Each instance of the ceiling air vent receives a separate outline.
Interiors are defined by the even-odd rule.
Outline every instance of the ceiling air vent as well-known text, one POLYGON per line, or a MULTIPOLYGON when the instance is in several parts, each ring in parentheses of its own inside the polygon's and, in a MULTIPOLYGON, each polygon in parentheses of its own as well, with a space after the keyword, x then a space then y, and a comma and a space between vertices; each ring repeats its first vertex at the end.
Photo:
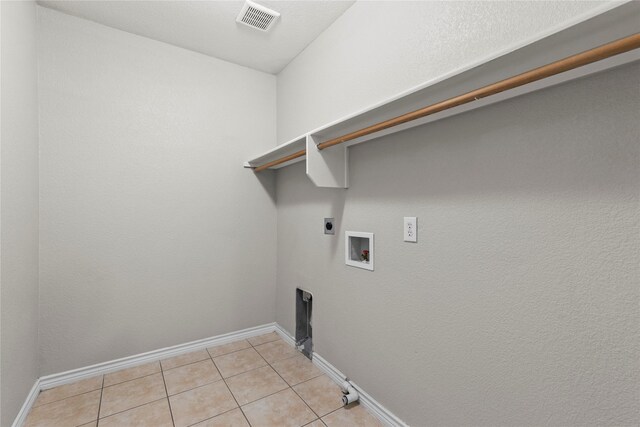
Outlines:
POLYGON ((268 31, 279 17, 279 13, 248 0, 247 0, 235 21, 262 31, 268 31))

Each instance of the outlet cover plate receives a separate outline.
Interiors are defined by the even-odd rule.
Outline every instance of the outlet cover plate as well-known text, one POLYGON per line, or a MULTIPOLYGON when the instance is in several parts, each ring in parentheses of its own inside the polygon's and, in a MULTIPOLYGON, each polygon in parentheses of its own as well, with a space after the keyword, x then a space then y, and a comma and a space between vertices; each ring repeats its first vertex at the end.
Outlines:
POLYGON ((404 217, 404 242, 417 242, 417 217, 404 217))

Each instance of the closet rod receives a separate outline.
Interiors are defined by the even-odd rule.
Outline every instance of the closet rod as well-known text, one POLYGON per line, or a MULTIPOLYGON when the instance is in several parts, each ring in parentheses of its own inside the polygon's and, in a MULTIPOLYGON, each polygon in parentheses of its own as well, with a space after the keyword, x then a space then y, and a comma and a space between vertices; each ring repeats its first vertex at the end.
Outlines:
POLYGON ((294 153, 264 164, 256 167, 254 169, 255 172, 259 172, 269 168, 289 161, 306 155, 306 149, 301 150, 294 153))
POLYGON ((463 94, 381 122, 333 139, 328 140, 317 145, 318 149, 321 150, 398 125, 421 118, 489 96, 549 77, 623 53, 640 47, 640 33, 635 34, 557 61, 463 94))
MULTIPOLYGON (((367 135, 462 105, 488 96, 493 95, 537 81, 636 49, 640 47, 640 32, 626 37, 568 57, 534 69, 480 88, 387 120, 318 144, 317 149, 322 150, 367 135)), ((278 159, 255 168, 256 173, 268 168, 302 156, 306 154, 306 150, 302 150, 294 154, 278 159)))

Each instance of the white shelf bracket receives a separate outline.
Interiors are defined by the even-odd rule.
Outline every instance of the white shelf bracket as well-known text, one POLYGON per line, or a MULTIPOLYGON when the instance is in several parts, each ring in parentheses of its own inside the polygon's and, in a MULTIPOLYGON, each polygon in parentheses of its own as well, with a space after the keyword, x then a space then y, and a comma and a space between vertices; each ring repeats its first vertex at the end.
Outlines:
POLYGON ((348 160, 347 147, 343 144, 340 146, 330 148, 320 151, 316 146, 318 142, 313 135, 307 135, 306 140, 306 173, 309 178, 317 187, 336 188, 348 188, 348 160))

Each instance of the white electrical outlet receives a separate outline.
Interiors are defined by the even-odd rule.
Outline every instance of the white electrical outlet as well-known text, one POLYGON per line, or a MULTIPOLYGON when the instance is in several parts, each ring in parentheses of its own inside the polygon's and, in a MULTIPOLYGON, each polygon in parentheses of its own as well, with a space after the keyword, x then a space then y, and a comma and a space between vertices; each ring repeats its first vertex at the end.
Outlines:
POLYGON ((404 242, 417 242, 417 217, 404 217, 404 242))

